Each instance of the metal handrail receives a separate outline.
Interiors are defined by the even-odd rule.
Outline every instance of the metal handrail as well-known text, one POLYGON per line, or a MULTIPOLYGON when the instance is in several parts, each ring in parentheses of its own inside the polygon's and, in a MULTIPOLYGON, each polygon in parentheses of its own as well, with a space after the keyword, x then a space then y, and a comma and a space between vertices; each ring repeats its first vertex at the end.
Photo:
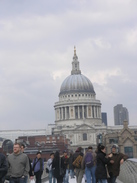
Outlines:
POLYGON ((122 181, 124 183, 132 183, 130 182, 135 183, 137 183, 137 159, 133 158, 132 159, 128 159, 121 165, 120 170, 120 174, 118 178, 118 180, 122 181))

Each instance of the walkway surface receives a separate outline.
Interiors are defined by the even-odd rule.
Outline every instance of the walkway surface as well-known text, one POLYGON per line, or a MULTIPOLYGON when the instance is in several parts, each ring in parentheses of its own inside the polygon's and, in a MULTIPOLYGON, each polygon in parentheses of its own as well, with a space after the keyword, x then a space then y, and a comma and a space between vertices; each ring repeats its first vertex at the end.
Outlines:
MULTIPOLYGON (((69 176, 69 183, 76 183, 76 179, 75 178, 71 179, 69 176)), ((117 179, 116 183, 124 183, 122 182, 118 180, 117 179)), ((84 177, 82 180, 82 183, 85 183, 84 177)), ((47 183, 49 183, 49 181, 44 182, 47 183)))

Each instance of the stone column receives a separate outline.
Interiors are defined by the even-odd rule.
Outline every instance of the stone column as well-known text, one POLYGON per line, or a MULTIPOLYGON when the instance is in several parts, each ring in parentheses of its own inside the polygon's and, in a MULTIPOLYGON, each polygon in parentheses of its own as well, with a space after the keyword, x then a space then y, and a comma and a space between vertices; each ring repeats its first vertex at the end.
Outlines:
POLYGON ((88 112, 89 108, 89 106, 87 106, 86 114, 87 112, 87 118, 89 118, 88 112))
POLYGON ((73 118, 75 119, 76 118, 75 115, 75 106, 73 106, 73 118))
POLYGON ((96 109, 94 105, 93 109, 94 107, 94 118, 96 118, 96 109))
POLYGON ((99 118, 99 116, 98 113, 99 115, 98 111, 99 109, 97 105, 96 108, 96 117, 99 118))
POLYGON ((69 118, 67 116, 67 107, 65 107, 65 119, 69 118))
POLYGON ((80 119, 80 115, 79 106, 78 107, 78 119, 80 119))
POLYGON ((91 106, 91 118, 93 118, 93 106, 91 106))
POLYGON ((84 106, 82 106, 82 117, 84 120, 84 106))
POLYGON ((58 108, 59 116, 59 120, 61 120, 60 112, 60 108, 58 108))
POLYGON ((61 109, 61 118, 63 121, 63 106, 61 109))

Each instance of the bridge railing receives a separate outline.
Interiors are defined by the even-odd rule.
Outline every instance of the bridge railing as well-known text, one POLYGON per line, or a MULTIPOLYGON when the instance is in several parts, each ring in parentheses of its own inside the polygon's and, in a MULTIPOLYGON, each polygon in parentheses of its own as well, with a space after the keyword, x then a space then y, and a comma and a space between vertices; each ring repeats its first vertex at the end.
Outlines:
POLYGON ((118 178, 118 180, 119 180, 124 183, 137 183, 137 159, 128 159, 121 165, 120 170, 120 174, 118 178))

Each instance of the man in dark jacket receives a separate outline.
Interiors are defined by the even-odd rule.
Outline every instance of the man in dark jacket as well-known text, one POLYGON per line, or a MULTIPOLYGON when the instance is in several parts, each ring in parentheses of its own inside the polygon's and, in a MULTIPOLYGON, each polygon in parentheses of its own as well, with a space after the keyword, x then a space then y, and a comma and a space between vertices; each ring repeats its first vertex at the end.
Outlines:
POLYGON ((6 158, 1 152, 0 155, 0 183, 3 183, 4 182, 4 178, 7 172, 8 168, 7 161, 6 162, 6 158))
POLYGON ((74 177, 74 172, 73 159, 73 151, 70 152, 69 161, 69 167, 70 175, 71 179, 76 177, 74 177))
POLYGON ((114 144, 111 149, 111 153, 112 155, 111 160, 115 161, 114 162, 113 164, 109 164, 108 167, 108 169, 110 176, 109 180, 108 178, 108 183, 115 183, 116 179, 119 174, 120 170, 120 166, 128 157, 128 156, 123 154, 119 152, 119 148, 117 144, 114 144))
POLYGON ((43 173, 44 167, 44 161, 41 156, 42 154, 41 150, 40 152, 39 150, 36 155, 36 157, 33 161, 32 165, 32 169, 33 169, 36 180, 36 183, 41 183, 41 178, 43 173))
MULTIPOLYGON (((34 176, 32 169, 31 163, 32 163, 29 157, 28 156, 30 169, 29 172, 29 176, 31 180, 32 178, 33 180, 34 176)), ((21 152, 24 153, 25 147, 25 145, 23 144, 21 144, 21 152)), ((26 183, 28 182, 28 176, 26 176, 25 179, 26 183)))

